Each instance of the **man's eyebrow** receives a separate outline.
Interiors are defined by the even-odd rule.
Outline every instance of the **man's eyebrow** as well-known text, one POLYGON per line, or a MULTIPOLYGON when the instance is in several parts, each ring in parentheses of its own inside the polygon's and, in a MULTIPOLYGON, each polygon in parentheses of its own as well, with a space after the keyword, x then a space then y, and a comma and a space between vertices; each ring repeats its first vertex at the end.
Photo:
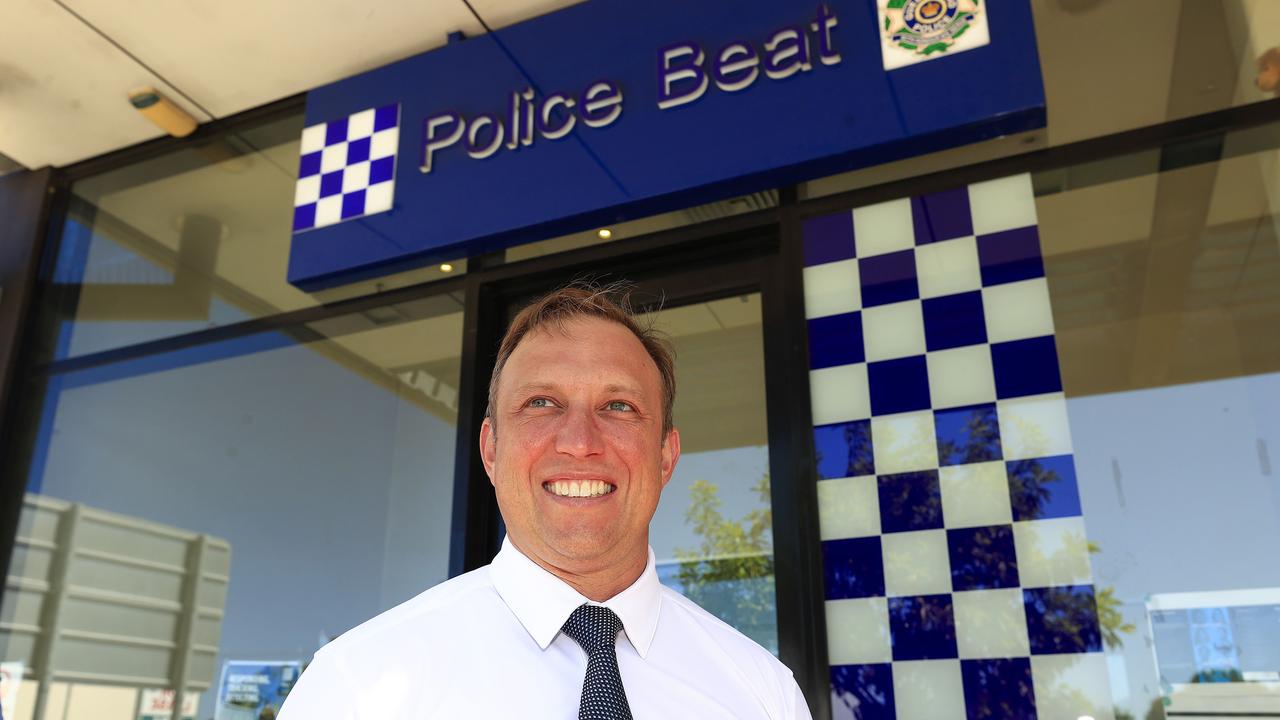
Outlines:
POLYGON ((517 386, 514 390, 518 393, 523 393, 533 391, 546 391, 555 389, 556 385, 545 382, 529 382, 517 386))
MULTIPOLYGON (((527 382, 516 387, 514 391, 519 394, 535 391, 548 391, 556 389, 558 385, 554 383, 546 382, 527 382)), ((610 393, 624 393, 636 395, 642 394, 639 386, 617 383, 611 383, 604 386, 604 391, 610 393)))

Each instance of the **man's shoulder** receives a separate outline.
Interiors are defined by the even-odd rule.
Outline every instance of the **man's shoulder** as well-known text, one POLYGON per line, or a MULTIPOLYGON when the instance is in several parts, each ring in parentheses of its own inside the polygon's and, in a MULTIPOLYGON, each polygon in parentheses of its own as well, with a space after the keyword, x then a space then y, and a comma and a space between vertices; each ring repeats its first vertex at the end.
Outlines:
POLYGON ((662 612, 672 611, 689 624, 696 627, 700 634, 721 650, 727 658, 741 665, 747 665, 759 672, 781 678, 791 678, 792 672, 769 651, 754 640, 678 592, 664 585, 661 589, 664 606, 662 612))
POLYGON ((377 653, 383 652, 388 642, 404 641, 410 636, 422 637, 420 633, 439 627, 455 627, 459 624, 465 624, 465 617, 480 610, 487 600, 498 599, 489 576, 489 566, 485 566, 440 583, 345 632, 324 647, 320 652, 330 656, 357 653, 367 650, 377 653))

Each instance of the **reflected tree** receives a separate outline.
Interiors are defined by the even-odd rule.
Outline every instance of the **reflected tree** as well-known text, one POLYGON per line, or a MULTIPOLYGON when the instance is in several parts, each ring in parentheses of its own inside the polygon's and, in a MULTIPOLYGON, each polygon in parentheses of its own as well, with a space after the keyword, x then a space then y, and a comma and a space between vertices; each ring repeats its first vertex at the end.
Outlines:
POLYGON ((740 519, 726 518, 723 514, 718 485, 704 480, 695 480, 690 489, 690 502, 684 519, 701 541, 697 548, 674 550, 680 565, 677 577, 686 596, 710 610, 731 615, 733 624, 767 647, 776 643, 771 630, 775 622, 775 596, 772 578, 774 571, 771 536, 772 524, 770 477, 766 472, 752 487, 752 491, 759 499, 759 507, 748 512, 740 519))

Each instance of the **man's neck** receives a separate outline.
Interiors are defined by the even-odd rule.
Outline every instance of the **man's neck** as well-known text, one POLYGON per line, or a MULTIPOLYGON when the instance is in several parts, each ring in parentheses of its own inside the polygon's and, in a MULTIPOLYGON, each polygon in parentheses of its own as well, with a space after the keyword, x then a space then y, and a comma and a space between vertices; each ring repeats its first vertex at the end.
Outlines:
POLYGON ((517 541, 509 537, 514 547, 534 563, 572 587, 580 594, 594 602, 605 602, 633 585, 646 569, 648 562, 647 544, 638 552, 631 552, 625 561, 614 562, 597 560, 581 562, 566 558, 554 557, 555 553, 547 553, 548 557, 527 550, 517 541))

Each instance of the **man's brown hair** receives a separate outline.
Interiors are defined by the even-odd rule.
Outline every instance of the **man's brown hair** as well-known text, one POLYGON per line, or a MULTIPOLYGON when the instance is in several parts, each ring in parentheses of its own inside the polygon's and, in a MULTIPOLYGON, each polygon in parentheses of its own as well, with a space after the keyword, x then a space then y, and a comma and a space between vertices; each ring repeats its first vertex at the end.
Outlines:
POLYGON ((512 321, 502 340, 489 386, 486 415, 496 427, 494 401, 502 371, 518 344, 530 333, 536 330, 554 328, 563 331, 564 324, 576 318, 593 317, 615 322, 630 330, 641 343, 659 371, 663 394, 663 437, 673 428, 673 408, 675 396, 675 353, 670 343, 651 326, 644 326, 637 320, 630 303, 631 285, 621 282, 599 285, 586 281, 578 281, 548 293, 521 310, 512 321))

